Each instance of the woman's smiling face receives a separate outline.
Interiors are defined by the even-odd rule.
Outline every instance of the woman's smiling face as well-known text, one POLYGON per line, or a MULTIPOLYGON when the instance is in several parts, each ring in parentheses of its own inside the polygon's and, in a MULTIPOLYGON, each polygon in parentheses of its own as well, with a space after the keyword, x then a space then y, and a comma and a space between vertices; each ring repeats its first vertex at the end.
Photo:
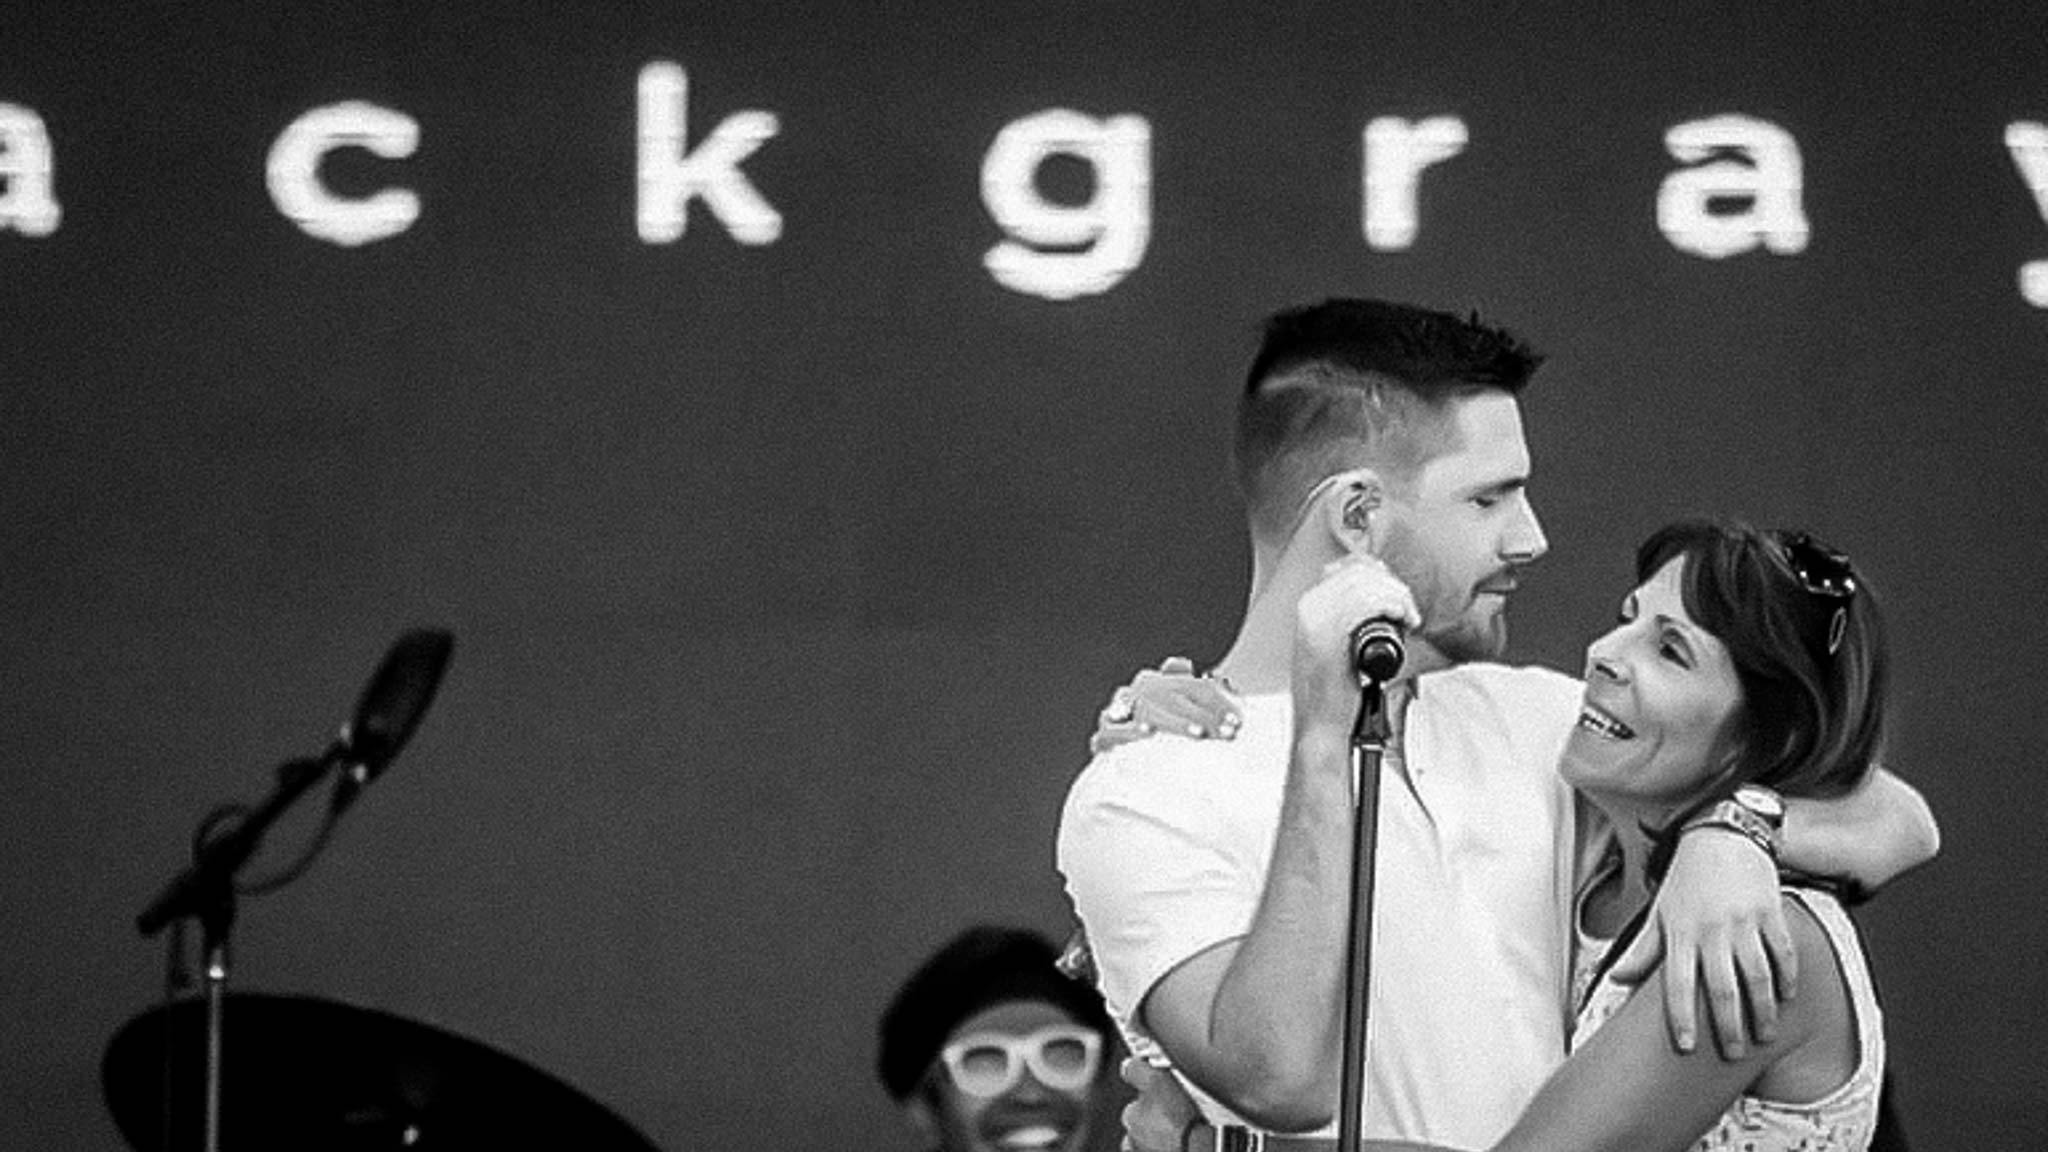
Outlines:
POLYGON ((1625 600, 1618 626, 1589 645, 1582 713, 1566 745, 1559 771, 1568 783, 1597 799, 1625 808, 1653 824, 1698 797, 1730 761, 1733 727, 1741 709, 1742 693, 1732 659, 1723 643, 1700 627, 1686 611, 1681 591, 1685 560, 1681 557, 1665 564, 1625 600))

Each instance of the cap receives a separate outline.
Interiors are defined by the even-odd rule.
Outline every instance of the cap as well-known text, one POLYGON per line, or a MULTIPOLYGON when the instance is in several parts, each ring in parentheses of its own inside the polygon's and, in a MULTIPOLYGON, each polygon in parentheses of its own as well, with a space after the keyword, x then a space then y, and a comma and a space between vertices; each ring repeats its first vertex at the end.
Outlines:
POLYGON ((909 1096, 958 1024, 990 1005, 1017 1000, 1042 1000, 1063 1008, 1081 1022, 1109 1034, 1111 1027, 1096 990, 1064 975, 1056 966, 1057 952, 1050 940, 1027 930, 985 925, 968 929, 929 957, 905 982, 882 1015, 879 1031, 878 1075, 891 1097, 900 1101, 909 1096))

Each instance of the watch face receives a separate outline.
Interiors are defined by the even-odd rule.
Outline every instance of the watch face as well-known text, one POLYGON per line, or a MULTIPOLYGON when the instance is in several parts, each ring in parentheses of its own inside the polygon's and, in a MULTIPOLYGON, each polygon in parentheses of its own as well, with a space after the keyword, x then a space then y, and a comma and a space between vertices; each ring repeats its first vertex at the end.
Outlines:
POLYGON ((1783 801, 1777 793, 1767 788, 1746 785, 1737 789, 1734 795, 1736 802, 1775 824, 1782 821, 1784 813, 1783 801))

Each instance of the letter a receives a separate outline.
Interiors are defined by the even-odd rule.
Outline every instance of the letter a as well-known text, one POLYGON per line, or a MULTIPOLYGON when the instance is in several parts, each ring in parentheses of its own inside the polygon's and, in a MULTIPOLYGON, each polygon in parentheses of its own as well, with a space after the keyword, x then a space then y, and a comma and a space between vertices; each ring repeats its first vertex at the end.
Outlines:
POLYGON ((1791 135, 1770 122, 1733 114, 1676 125, 1666 135, 1666 148, 1674 158, 1694 166, 1670 173, 1661 187, 1657 205, 1657 225, 1674 247, 1709 259, 1725 258, 1761 247, 1777 255, 1803 252, 1810 231, 1802 209, 1802 166, 1797 144, 1791 135))
POLYGON ((40 237, 54 233, 60 221, 61 210, 53 195, 54 166, 53 149, 42 119, 32 108, 0 102, 0 180, 6 187, 0 198, 0 231, 10 227, 27 236, 40 237))

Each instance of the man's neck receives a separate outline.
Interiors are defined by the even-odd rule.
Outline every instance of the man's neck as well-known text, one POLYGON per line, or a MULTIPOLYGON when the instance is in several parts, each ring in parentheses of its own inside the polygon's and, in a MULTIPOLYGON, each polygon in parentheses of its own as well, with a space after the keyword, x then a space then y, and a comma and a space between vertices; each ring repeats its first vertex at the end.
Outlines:
POLYGON ((1269 594, 1254 591, 1233 644, 1214 670, 1238 691, 1250 694, 1284 693, 1290 686, 1295 603, 1299 595, 1269 594))

